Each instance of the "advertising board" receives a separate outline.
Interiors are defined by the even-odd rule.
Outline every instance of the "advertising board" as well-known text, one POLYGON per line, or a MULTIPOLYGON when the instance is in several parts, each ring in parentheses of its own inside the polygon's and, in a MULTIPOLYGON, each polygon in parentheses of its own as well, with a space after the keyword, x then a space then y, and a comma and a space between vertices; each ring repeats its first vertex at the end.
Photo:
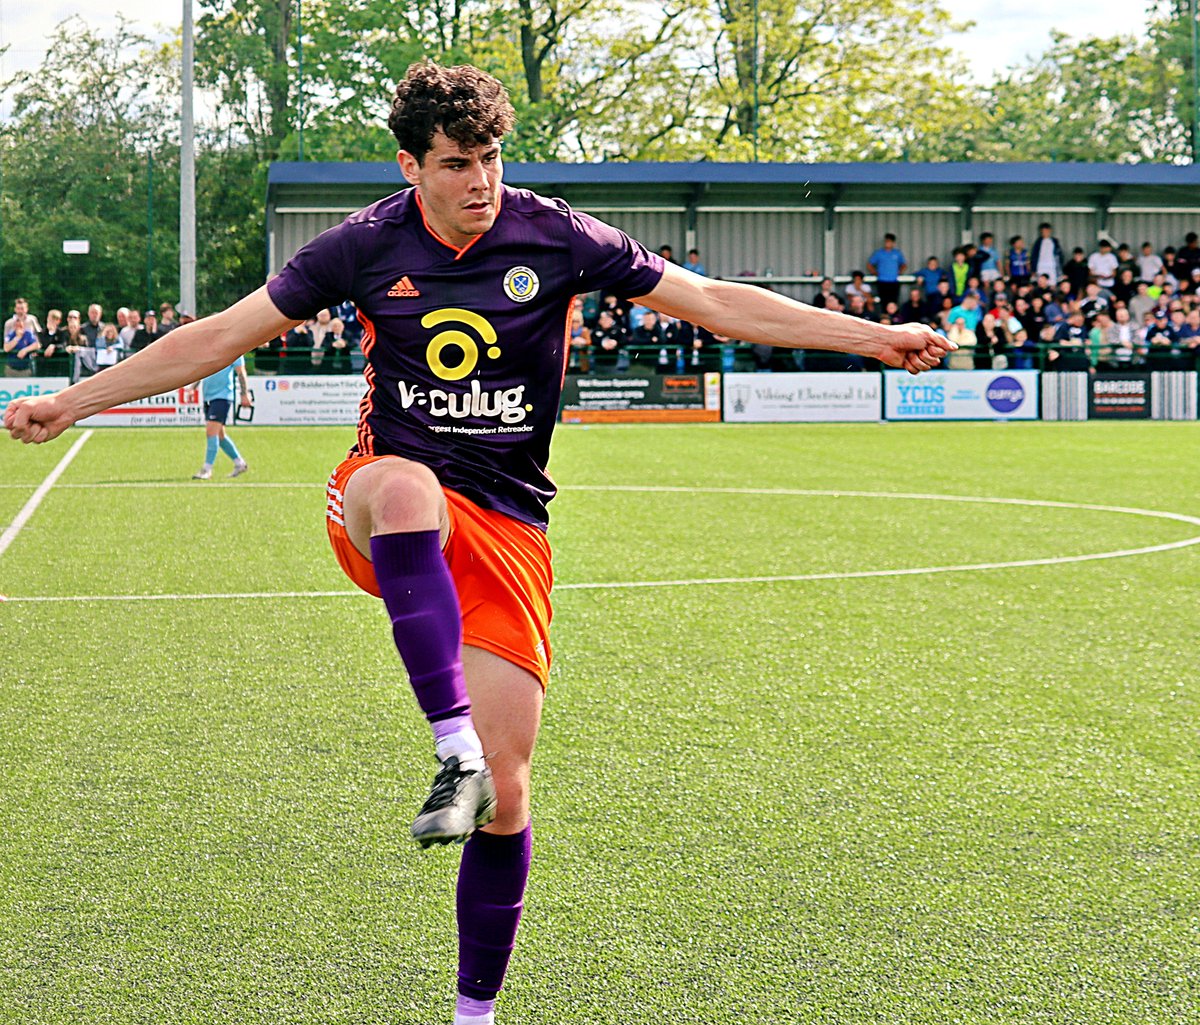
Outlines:
POLYGON ((701 374, 578 376, 569 376, 564 384, 561 419, 567 423, 630 422, 715 422, 720 420, 720 373, 712 372, 701 374))
POLYGON ((770 374, 731 373, 723 375, 724 397, 724 421, 729 422, 877 422, 882 416, 882 376, 877 373, 778 373, 770 374))
POLYGON ((1098 372, 1090 378, 1089 403, 1089 419, 1148 419, 1151 415, 1151 377, 1150 373, 1132 374, 1115 374, 1098 372))
POLYGON ((255 398, 253 424, 258 425, 352 425, 357 422, 359 405, 366 391, 366 384, 362 375, 304 375, 289 377, 257 376, 250 378, 250 386, 255 398))
POLYGON ((198 426, 203 424, 203 410, 198 387, 186 387, 152 396, 106 410, 78 422, 80 426, 91 427, 198 426))
POLYGON ((885 374, 885 417, 889 420, 997 420, 1036 419, 1038 415, 1038 371, 1029 370, 983 371, 979 370, 933 371, 914 376, 900 370, 887 370, 885 374))
POLYGON ((46 377, 8 378, 0 377, 0 416, 12 400, 20 398, 28 398, 55 393, 67 387, 70 379, 63 377, 46 377))

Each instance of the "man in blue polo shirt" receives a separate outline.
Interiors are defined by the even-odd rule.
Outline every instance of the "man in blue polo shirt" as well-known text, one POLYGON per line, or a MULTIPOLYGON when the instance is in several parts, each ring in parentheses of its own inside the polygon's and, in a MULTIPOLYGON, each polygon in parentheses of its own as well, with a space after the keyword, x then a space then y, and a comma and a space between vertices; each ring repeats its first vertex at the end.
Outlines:
POLYGON ((899 303, 899 277, 907 268, 905 256, 896 244, 896 235, 889 233, 885 235, 883 245, 869 257, 867 266, 869 272, 877 276, 877 292, 882 309, 886 310, 888 303, 899 303))

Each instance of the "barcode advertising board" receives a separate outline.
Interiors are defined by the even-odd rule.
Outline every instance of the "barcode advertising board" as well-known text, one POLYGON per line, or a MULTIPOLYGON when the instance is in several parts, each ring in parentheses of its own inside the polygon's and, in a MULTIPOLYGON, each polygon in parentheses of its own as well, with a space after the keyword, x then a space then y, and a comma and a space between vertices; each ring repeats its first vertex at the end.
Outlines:
POLYGON ((1030 370, 983 371, 975 370, 933 371, 914 376, 904 371, 888 370, 885 374, 885 415, 888 420, 1001 420, 1034 419, 1038 418, 1038 372, 1030 370))

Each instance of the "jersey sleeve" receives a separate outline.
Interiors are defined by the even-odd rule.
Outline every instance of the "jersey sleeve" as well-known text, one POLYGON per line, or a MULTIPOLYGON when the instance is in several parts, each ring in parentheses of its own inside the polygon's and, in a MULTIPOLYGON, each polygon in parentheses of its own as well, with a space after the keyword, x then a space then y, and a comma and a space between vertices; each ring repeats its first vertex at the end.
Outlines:
POLYGON ((268 294, 274 304, 284 316, 298 320, 312 318, 322 309, 337 306, 352 295, 356 264, 350 240, 350 224, 344 222, 323 232, 295 253, 280 272, 267 283, 268 294))
POLYGON ((571 211, 571 245, 577 281, 576 294, 600 289, 611 290, 622 296, 637 297, 646 295, 657 286, 664 272, 664 261, 659 255, 651 253, 640 243, 616 228, 586 214, 571 211))

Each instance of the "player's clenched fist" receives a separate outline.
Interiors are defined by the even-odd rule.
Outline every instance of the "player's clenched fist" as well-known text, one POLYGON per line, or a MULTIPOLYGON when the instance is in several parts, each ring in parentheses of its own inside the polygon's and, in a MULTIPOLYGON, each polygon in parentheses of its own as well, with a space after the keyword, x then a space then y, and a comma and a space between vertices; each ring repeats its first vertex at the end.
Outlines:
POLYGON ((34 398, 13 400, 6 409, 4 415, 4 427, 13 439, 28 444, 39 444, 52 440, 73 424, 74 418, 57 395, 47 395, 34 398))
POLYGON ((879 358, 884 364, 916 374, 937 367, 948 353, 957 348, 957 344, 937 333, 929 326, 921 324, 907 324, 888 327, 889 337, 879 358))

